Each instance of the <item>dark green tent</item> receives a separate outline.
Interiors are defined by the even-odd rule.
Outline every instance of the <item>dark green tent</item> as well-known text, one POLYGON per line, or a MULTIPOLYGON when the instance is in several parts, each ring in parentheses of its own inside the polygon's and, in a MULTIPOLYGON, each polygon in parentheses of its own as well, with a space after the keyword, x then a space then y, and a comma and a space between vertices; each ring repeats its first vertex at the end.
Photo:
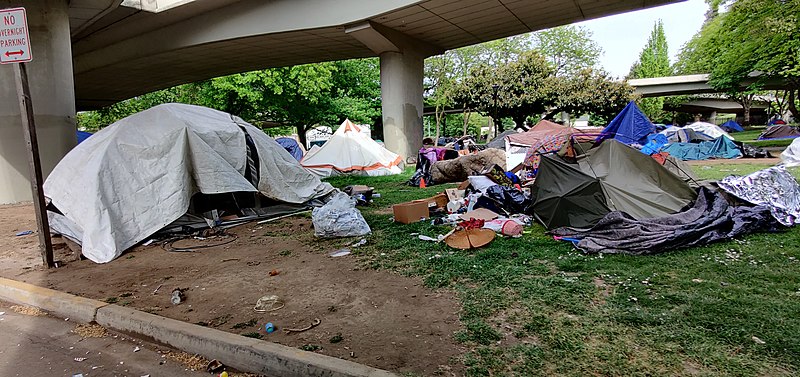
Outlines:
POLYGON ((535 197, 533 209, 535 217, 549 229, 565 226, 584 228, 594 225, 607 213, 615 210, 625 212, 637 219, 660 217, 678 212, 696 199, 696 192, 687 184, 653 159, 635 149, 613 140, 608 140, 578 159, 578 164, 570 164, 555 156, 543 157, 532 189, 535 197))

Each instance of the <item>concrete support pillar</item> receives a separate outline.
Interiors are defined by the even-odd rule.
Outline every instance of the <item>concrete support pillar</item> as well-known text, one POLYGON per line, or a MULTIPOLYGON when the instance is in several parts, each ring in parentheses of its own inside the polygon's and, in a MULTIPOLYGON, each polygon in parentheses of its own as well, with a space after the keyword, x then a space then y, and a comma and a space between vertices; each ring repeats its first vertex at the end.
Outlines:
POLYGON ((711 111, 710 115, 708 119, 708 122, 714 124, 716 124, 717 111, 711 111))
POLYGON ((411 52, 385 52, 380 54, 380 67, 382 110, 384 141, 386 148, 400 155, 404 158, 415 157, 422 145, 423 131, 422 119, 423 107, 423 85, 424 71, 423 66, 424 58, 411 52))
MULTIPOLYGON (((0 0, 0 9, 19 7, 26 8, 32 51, 33 62, 27 63, 34 114, 37 130, 43 174, 45 178, 65 154, 76 145, 75 102, 70 34, 67 0, 28 0, 22 1, 0 0)), ((24 138, 17 92, 14 83, 14 71, 12 65, 0 65, 0 141, 0 204, 14 203, 31 200, 32 196, 30 187, 26 144, 24 138)))
POLYGON ((400 155, 405 159, 411 157, 415 158, 422 145, 423 129, 422 117, 423 109, 423 95, 424 61, 425 57, 443 53, 442 49, 426 43, 380 24, 367 22, 346 28, 345 32, 364 44, 380 57, 380 68, 383 130, 386 148, 400 155))

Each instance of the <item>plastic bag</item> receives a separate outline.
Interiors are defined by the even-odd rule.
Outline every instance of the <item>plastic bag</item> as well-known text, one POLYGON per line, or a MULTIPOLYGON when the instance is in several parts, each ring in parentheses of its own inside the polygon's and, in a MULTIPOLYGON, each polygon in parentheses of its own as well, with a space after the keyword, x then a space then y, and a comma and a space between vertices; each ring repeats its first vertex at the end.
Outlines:
POLYGON ((314 208, 312 212, 312 222, 314 226, 316 236, 324 238, 342 237, 359 236, 363 236, 371 233, 371 229, 361 214, 359 210, 355 208, 355 201, 342 192, 338 192, 322 207, 314 208))

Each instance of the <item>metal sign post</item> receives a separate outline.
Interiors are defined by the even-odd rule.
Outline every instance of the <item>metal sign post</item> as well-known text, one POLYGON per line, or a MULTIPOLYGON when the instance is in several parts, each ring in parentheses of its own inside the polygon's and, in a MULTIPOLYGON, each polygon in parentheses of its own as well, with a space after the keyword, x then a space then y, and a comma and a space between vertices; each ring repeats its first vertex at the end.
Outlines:
POLYGON ((43 260, 43 264, 49 268, 54 266, 54 259, 43 189, 43 183, 37 136, 34 119, 34 115, 26 67, 25 63, 32 60, 26 16, 24 7, 0 10, 0 63, 5 64, 13 63, 15 74, 16 87, 18 94, 24 135, 28 149, 28 154, 30 178, 39 236, 40 249, 43 260))

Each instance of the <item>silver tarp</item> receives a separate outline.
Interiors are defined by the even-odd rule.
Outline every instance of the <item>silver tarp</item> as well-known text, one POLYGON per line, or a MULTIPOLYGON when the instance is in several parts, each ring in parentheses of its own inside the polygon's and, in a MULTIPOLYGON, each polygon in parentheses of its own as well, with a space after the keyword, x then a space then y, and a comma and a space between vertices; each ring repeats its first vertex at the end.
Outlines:
POLYGON ((729 176, 719 182, 719 186, 727 192, 750 203, 769 207, 772 215, 782 224, 786 226, 791 226, 795 224, 800 224, 800 186, 792 175, 781 165, 761 170, 746 176, 729 176))

